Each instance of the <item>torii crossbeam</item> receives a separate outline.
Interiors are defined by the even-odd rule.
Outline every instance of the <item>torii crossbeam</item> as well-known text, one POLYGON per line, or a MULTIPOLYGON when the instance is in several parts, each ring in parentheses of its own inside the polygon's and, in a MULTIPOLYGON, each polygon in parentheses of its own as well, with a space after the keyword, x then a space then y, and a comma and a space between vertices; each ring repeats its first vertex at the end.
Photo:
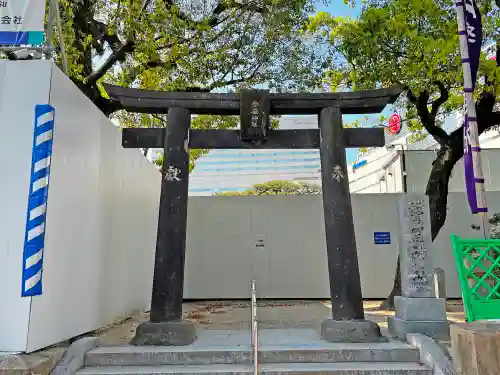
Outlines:
POLYGON ((343 129, 342 114, 380 113, 387 105, 394 102, 402 91, 402 87, 346 93, 318 93, 272 94, 266 91, 243 91, 239 94, 193 93, 176 93, 142 90, 105 85, 106 90, 112 100, 118 101, 126 111, 142 113, 167 113, 167 128, 123 128, 123 148, 164 148, 164 155, 150 321, 139 325, 133 343, 139 345, 188 345, 197 338, 193 325, 182 321, 182 311, 187 215, 189 165, 189 148, 230 148, 320 148, 325 228, 332 309, 332 318, 322 323, 322 335, 325 340, 333 342, 350 341, 350 342, 383 341, 378 325, 364 320, 364 314, 345 152, 345 147, 375 147, 385 145, 383 128, 343 129), (200 130, 190 129, 191 114, 241 115, 241 130, 200 130), (319 114, 319 129, 271 130, 269 126, 269 116, 283 114, 319 114))

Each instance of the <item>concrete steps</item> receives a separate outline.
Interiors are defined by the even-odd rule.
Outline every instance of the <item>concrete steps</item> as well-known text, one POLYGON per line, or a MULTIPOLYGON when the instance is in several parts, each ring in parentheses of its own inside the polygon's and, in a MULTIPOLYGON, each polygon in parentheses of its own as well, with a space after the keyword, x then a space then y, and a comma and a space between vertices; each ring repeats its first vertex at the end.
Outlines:
MULTIPOLYGON (((253 358, 250 346, 228 347, 185 348, 181 347, 174 348, 164 347, 141 347, 127 346, 125 347, 101 347, 88 352, 85 359, 85 366, 149 366, 182 365, 229 364, 252 364, 253 358)), ((277 347, 261 346, 259 352, 259 363, 318 363, 341 362, 419 362, 419 354, 417 350, 403 344, 389 343, 383 343, 374 345, 360 344, 326 344, 321 347, 312 346, 308 347, 297 345, 282 345, 277 347)))
MULTIPOLYGON (((426 368, 417 364, 392 362, 376 363, 344 362, 339 363, 296 363, 274 364, 264 364, 259 367, 259 373, 263 375, 303 375, 307 374, 322 375, 432 375, 432 370, 426 368)), ((78 375, 197 375, 201 374, 206 375, 218 374, 235 375, 242 375, 253 374, 253 367, 250 365, 196 365, 154 366, 119 366, 93 367, 85 368, 77 372, 78 375)))
MULTIPOLYGON (((304 329, 289 329, 285 330, 261 330, 259 338, 259 373, 267 375, 302 375, 306 374, 325 375, 431 375, 432 371, 421 365, 418 350, 408 345, 394 341, 386 343, 362 344, 333 344, 322 341, 314 330, 304 329)), ((232 375, 253 373, 253 359, 249 331, 202 331, 197 341, 192 345, 181 347, 149 347, 132 346, 98 347, 85 354, 85 368, 78 371, 76 375, 157 375, 194 374, 201 375, 221 373, 232 375)))

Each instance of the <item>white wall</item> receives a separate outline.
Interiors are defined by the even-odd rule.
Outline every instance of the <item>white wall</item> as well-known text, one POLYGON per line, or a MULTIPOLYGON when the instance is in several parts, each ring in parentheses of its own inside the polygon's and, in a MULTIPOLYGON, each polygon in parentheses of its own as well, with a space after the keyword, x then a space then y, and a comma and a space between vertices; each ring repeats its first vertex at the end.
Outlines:
MULTIPOLYGON (((138 309, 146 309, 150 302, 160 182, 160 173, 138 151, 121 148, 121 132, 94 107, 59 70, 46 61, 7 62, 3 60, 0 64, 0 127, 5 141, 0 151, 2 220, 0 234, 0 351, 32 351, 101 327, 138 309), (54 138, 43 263, 43 294, 35 297, 21 298, 21 280, 34 122, 34 107, 38 104, 51 104, 55 109, 54 138)), ((266 196, 262 197, 191 197, 189 204, 185 298, 248 298, 250 278, 256 278, 261 298, 327 298, 329 294, 322 204, 320 196, 266 196), (255 242, 264 239, 265 248, 255 248, 255 242)), ((381 298, 386 296, 392 285, 398 246, 397 241, 398 221, 395 195, 356 194, 352 197, 363 292, 366 298, 381 298), (392 242, 388 245, 374 245, 373 232, 391 232, 392 242)), ((466 236, 479 236, 470 226, 479 220, 470 214, 463 193, 451 193, 449 199, 448 221, 434 244, 435 266, 445 269, 449 297, 460 297, 460 292, 449 238, 450 232, 466 236)), ((416 173, 408 178, 410 189, 422 192, 432 157, 431 153, 412 159, 418 153, 410 152, 408 170, 416 173)), ((485 151, 486 178, 499 186, 492 172, 497 151, 485 151)), ((492 212, 500 212, 500 192, 489 191, 488 200, 492 212)), ((460 189, 460 180, 454 180, 455 188, 460 189)), ((460 179, 461 169, 453 178, 460 179)))
POLYGON ((135 150, 121 148, 121 132, 54 66, 51 83, 50 104, 56 108, 54 143, 47 222, 46 250, 44 266, 44 295, 33 298, 30 319, 27 351, 31 351, 100 327, 135 310, 148 308, 150 301, 153 263, 156 235, 160 177, 158 170, 135 150))
POLYGON ((46 61, 0 62, 0 82, 3 93, 0 109, 0 125, 5 142, 0 155, 3 180, 0 185, 4 215, 0 229, 0 292, 2 301, 0 311, 0 351, 32 351, 101 327, 140 309, 148 309, 150 302, 154 251, 155 247, 160 180, 160 172, 136 150, 126 150, 121 147, 121 132, 56 68, 46 61), (21 272, 34 125, 34 108, 35 104, 51 104, 55 109, 54 136, 46 224, 43 265, 43 294, 33 297, 21 298, 21 272))
MULTIPOLYGON (((252 278, 256 279, 260 298, 328 298, 329 292, 322 204, 322 196, 260 196, 256 197, 191 197, 189 203, 185 299, 249 298, 249 283, 252 278), (255 248, 257 239, 265 239, 265 248, 255 248)), ((352 197, 356 236, 363 294, 364 298, 386 298, 392 286, 398 249, 398 227, 397 194, 359 194, 352 197), (391 245, 374 245, 374 232, 391 232, 391 245)), ((434 267, 444 268, 447 279, 447 292, 449 298, 459 298, 461 294, 449 234, 454 233, 466 237, 476 237, 480 234, 471 228, 471 224, 478 224, 478 219, 471 215, 462 193, 451 193, 450 198, 448 221, 433 245, 434 267)), ((500 193, 489 193, 490 207, 500 209, 500 193)))
POLYGON ((368 160, 367 164, 353 171, 349 169, 349 182, 351 194, 364 194, 368 193, 372 194, 376 193, 399 192, 403 192, 402 179, 402 172, 400 150, 395 150, 383 153, 382 149, 377 149, 373 159, 368 160))
POLYGON ((499 131, 495 129, 496 130, 491 130, 482 134, 480 137, 480 143, 482 148, 485 149, 496 149, 500 148, 500 133, 499 131))
MULTIPOLYGON (((408 176, 407 180, 409 192, 421 192, 425 191, 429 175, 432 167, 432 163, 436 156, 433 151, 406 151, 406 169, 408 176)), ((485 179, 485 187, 487 191, 500 191, 500 173, 498 173, 498 161, 500 158, 500 149, 484 149, 481 153, 483 172, 485 179)), ((463 160, 460 160, 454 167, 449 185, 449 192, 464 192, 465 188, 463 166, 463 160)))
POLYGON ((21 298, 23 252, 31 168, 35 105, 48 103, 51 65, 47 62, 22 61, 16 62, 0 61, 0 130, 2 146, 0 150, 0 204, 2 211, 0 230, 0 351, 18 351, 26 348, 31 298, 21 298))
MULTIPOLYGON (((388 153, 384 156, 369 162, 354 173, 350 172, 349 177, 351 193, 361 194, 370 193, 399 193, 404 191, 403 186, 402 161, 401 151, 397 150, 399 154, 394 151, 388 153)), ((432 166, 436 156, 435 151, 430 150, 414 151, 405 150, 408 192, 425 192, 426 187, 432 166)), ((495 163, 500 157, 500 149, 496 146, 500 146, 500 138, 495 133, 482 141, 483 150, 482 155, 483 172, 486 180, 485 186, 487 191, 500 191, 500 174, 495 172, 495 163)), ((450 192, 465 192, 463 165, 462 159, 455 165, 449 185, 450 192)))

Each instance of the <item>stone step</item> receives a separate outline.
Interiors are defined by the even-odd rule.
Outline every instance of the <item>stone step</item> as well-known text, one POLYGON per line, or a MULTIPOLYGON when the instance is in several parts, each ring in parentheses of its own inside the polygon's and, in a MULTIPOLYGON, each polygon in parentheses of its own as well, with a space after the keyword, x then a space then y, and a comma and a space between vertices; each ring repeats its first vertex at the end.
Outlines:
MULTIPOLYGON (((375 363, 354 362, 348 363, 299 363, 277 364, 264 364, 259 367, 259 374, 266 375, 303 375, 307 374, 322 375, 432 375, 432 370, 418 364, 389 362, 375 363)), ((253 367, 250 365, 227 365, 217 364, 215 365, 191 365, 159 366, 122 366, 88 367, 78 371, 75 375, 201 375, 222 374, 231 375, 242 375, 253 374, 253 367)))
MULTIPOLYGON (((186 347, 161 347, 141 346, 99 347, 89 351, 85 356, 85 366, 152 366, 175 365, 242 364, 251 364, 253 356, 250 345, 228 346, 204 346, 198 347, 195 345, 186 347)), ((259 363, 317 363, 340 362, 419 362, 419 351, 407 345, 395 342, 370 344, 333 344, 324 342, 319 344, 309 344, 305 345, 289 343, 278 345, 264 345, 259 347, 259 363)))

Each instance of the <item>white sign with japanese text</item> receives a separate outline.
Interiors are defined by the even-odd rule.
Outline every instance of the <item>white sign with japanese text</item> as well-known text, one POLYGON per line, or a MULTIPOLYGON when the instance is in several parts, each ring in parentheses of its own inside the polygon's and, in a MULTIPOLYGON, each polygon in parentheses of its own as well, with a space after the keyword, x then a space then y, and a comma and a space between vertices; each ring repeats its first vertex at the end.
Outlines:
POLYGON ((45 0, 0 0, 0 32, 24 32, 28 31, 35 32, 44 32, 45 4, 45 0))

